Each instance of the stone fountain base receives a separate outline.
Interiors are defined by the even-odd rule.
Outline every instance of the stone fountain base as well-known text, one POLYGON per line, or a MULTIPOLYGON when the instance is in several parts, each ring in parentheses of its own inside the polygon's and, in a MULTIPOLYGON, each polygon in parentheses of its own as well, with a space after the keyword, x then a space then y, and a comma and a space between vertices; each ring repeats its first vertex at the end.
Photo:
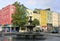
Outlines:
POLYGON ((34 32, 30 33, 28 32, 24 32, 26 33, 20 34, 15 35, 18 36, 14 38, 17 39, 40 39, 41 40, 42 39, 46 39, 46 35, 45 35, 41 33, 34 32))

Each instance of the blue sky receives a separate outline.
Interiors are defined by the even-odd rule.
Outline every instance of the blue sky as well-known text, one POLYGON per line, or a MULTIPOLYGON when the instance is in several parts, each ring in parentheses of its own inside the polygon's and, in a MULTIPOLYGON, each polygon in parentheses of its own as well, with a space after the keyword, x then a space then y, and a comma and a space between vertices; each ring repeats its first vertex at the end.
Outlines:
POLYGON ((60 0, 0 0, 0 9, 10 4, 12 4, 16 1, 21 2, 21 4, 24 4, 27 8, 32 9, 38 8, 41 9, 51 8, 52 11, 60 12, 60 4, 59 6, 60 0))

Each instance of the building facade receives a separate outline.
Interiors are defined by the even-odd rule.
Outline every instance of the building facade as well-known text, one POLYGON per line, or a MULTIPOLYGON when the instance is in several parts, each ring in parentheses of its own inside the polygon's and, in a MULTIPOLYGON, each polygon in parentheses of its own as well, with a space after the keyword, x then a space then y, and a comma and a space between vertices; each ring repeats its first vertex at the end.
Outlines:
POLYGON ((50 32, 55 28, 53 27, 57 27, 60 26, 60 14, 59 16, 57 12, 50 11, 50 9, 43 9, 45 10, 40 9, 36 9, 33 11, 34 10, 29 10, 27 11, 31 13, 27 15, 33 16, 32 17, 33 21, 34 19, 38 19, 40 24, 40 28, 41 28, 50 32))
POLYGON ((58 27, 58 13, 54 12, 52 12, 52 23, 53 27, 58 27))
POLYGON ((27 9, 28 13, 27 16, 32 16, 32 20, 37 19, 39 20, 39 24, 40 22, 40 14, 36 12, 38 11, 34 11, 30 9, 27 9))
MULTIPOLYGON (((32 16, 34 21, 34 19, 35 19, 39 20, 39 24, 40 24, 40 14, 33 13, 32 16)), ((39 26, 40 26, 41 25, 39 25, 39 26)))
POLYGON ((47 15, 47 20, 48 18, 47 22, 48 20, 47 24, 52 24, 52 11, 47 11, 48 12, 47 15))
POLYGON ((34 11, 30 9, 26 9, 27 11, 27 16, 32 16, 33 12, 34 11))
POLYGON ((0 10, 0 24, 4 25, 7 24, 12 24, 12 15, 15 11, 15 6, 11 5, 9 5, 5 7, 0 10))
POLYGON ((47 23, 47 31, 50 32, 53 30, 52 21, 52 11, 46 11, 48 12, 47 15, 48 15, 47 17, 48 21, 47 19, 48 22, 47 23))
POLYGON ((60 28, 60 14, 58 14, 58 25, 60 28))
POLYGON ((47 11, 45 10, 40 10, 40 25, 43 29, 47 29, 47 11))
POLYGON ((60 33, 60 12, 58 15, 58 23, 59 31, 60 33))

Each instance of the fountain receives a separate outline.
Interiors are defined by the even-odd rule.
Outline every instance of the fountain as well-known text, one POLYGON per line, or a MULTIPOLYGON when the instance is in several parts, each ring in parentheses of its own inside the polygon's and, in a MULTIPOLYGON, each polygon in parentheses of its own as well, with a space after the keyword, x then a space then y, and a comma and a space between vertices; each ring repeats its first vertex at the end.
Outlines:
POLYGON ((24 27, 28 27, 26 28, 30 30, 26 32, 21 32, 23 33, 19 32, 20 33, 15 35, 18 36, 14 39, 42 39, 44 36, 44 34, 42 34, 39 32, 33 32, 33 27, 34 29, 35 25, 32 25, 33 20, 32 22, 32 16, 28 17, 30 18, 28 22, 31 24, 27 25, 24 25, 24 27))
POLYGON ((32 32, 34 27, 36 26, 34 25, 32 25, 33 20, 32 22, 32 16, 28 17, 30 18, 28 22, 31 23, 29 25, 25 25, 25 28, 26 26, 28 30, 29 28, 29 32, 32 32))

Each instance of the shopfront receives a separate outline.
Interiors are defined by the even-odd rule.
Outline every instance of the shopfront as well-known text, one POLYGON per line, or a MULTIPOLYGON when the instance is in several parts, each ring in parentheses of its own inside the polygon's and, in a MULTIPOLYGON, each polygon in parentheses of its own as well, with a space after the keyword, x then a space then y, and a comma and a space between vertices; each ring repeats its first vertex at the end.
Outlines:
POLYGON ((19 28, 18 26, 13 26, 9 25, 5 25, 1 28, 3 28, 3 32, 18 32, 19 28))

